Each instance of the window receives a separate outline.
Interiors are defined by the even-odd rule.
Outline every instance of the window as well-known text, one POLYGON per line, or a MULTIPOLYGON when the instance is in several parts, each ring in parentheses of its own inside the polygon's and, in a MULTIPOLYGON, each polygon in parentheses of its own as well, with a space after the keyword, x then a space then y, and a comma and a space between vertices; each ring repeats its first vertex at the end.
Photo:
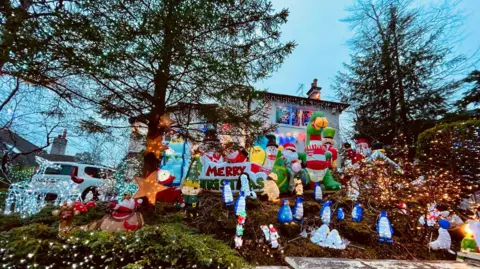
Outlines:
POLYGON ((301 109, 295 107, 283 106, 277 106, 276 109, 276 123, 280 124, 284 124, 296 126, 306 126, 313 112, 313 111, 309 110, 301 109))
POLYGON ((109 175, 108 171, 109 170, 96 167, 85 167, 85 174, 93 178, 100 178, 104 179, 108 177, 109 175))
POLYGON ((70 165, 61 164, 61 169, 57 169, 53 168, 50 167, 45 170, 45 174, 54 175, 71 175, 72 170, 74 166, 70 165))

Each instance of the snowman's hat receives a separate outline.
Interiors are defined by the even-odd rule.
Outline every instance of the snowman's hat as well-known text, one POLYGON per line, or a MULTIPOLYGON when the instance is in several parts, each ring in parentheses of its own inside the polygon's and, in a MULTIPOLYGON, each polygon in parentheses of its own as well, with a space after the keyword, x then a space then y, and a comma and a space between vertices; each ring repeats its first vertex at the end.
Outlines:
POLYGON ((273 146, 278 148, 278 145, 276 143, 276 139, 275 135, 270 134, 265 136, 268 140, 267 147, 273 146))
POLYGON ((205 137, 204 135, 203 142, 206 143, 220 143, 220 141, 217 136, 217 133, 215 129, 207 129, 205 132, 205 137))

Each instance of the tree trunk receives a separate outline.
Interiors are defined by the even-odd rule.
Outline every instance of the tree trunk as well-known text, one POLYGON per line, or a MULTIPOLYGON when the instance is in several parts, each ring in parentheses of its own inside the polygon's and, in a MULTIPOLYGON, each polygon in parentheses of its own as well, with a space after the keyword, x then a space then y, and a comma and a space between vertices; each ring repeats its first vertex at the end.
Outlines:
POLYGON ((151 112, 149 113, 148 122, 148 127, 146 143, 146 148, 144 157, 143 176, 147 177, 158 169, 161 161, 161 157, 164 150, 162 143, 163 137, 166 129, 165 126, 159 126, 160 118, 166 111, 166 96, 170 75, 170 68, 172 57, 174 41, 175 18, 173 13, 175 4, 174 1, 168 1, 166 9, 166 15, 164 23, 165 27, 164 30, 165 34, 162 44, 162 53, 159 67, 154 79, 155 86, 151 112))
POLYGON ((408 126, 407 111, 405 99, 405 91, 403 83, 403 75, 401 66, 399 58, 399 43, 396 26, 398 17, 395 8, 390 8, 391 16, 391 28, 393 35, 393 46, 394 58, 395 62, 394 62, 396 73, 397 82, 399 91, 399 100, 400 110, 401 128, 404 138, 404 142, 408 145, 410 144, 411 140, 409 135, 408 126))

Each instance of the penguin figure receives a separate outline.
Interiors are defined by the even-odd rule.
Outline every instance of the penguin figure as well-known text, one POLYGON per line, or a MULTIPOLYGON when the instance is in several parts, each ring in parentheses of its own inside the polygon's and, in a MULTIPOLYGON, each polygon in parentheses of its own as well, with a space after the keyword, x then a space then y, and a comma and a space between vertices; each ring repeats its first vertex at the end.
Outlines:
POLYGON ((330 200, 327 200, 323 205, 320 212, 320 216, 323 224, 329 225, 331 220, 331 207, 330 207, 332 203, 330 200))
POLYGON ((381 211, 378 222, 377 223, 377 231, 379 235, 379 242, 382 242, 393 243, 392 237, 393 231, 393 229, 387 215, 386 211, 381 211))
POLYGON ((290 207, 289 206, 289 201, 286 199, 284 199, 281 207, 278 214, 278 219, 280 223, 285 224, 292 222, 293 218, 292 212, 290 207))
POLYGON ((238 197, 236 201, 234 210, 236 215, 239 217, 242 211, 246 211, 246 203, 245 196, 243 192, 240 192, 238 197))
POLYGON ((250 183, 251 180, 249 175, 246 173, 242 173, 239 178, 238 181, 240 187, 240 191, 244 192, 246 198, 252 199, 256 199, 257 197, 255 192, 251 190, 250 183))
POLYGON ((360 204, 361 203, 357 202, 354 207, 352 211, 352 221, 355 222, 361 222, 363 218, 363 209, 360 204))
POLYGON ((317 202, 322 202, 322 192, 321 187, 319 182, 317 182, 315 183, 314 194, 314 200, 317 202))
POLYGON ((438 231, 439 235, 437 239, 435 241, 431 242, 428 244, 430 248, 434 250, 443 249, 449 250, 451 246, 451 237, 448 231, 450 227, 450 223, 446 220, 439 220, 438 223, 440 227, 438 231))
POLYGON ((293 211, 293 219, 297 222, 303 222, 304 209, 303 208, 303 198, 302 196, 298 196, 296 199, 295 204, 293 211))
POLYGON ((226 205, 226 206, 230 206, 234 204, 233 196, 232 191, 230 185, 228 181, 224 181, 223 186, 222 193, 222 197, 226 205))
POLYGON ((343 208, 338 208, 337 213, 337 220, 342 221, 344 220, 344 213, 343 208))

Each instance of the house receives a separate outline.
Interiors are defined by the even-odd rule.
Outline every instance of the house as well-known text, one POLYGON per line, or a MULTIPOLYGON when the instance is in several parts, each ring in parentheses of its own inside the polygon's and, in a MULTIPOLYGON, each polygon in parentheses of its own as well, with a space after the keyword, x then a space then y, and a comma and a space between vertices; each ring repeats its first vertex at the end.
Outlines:
MULTIPOLYGON (((337 132, 335 138, 336 144, 338 148, 341 142, 339 134, 341 130, 339 119, 340 115, 349 105, 343 103, 327 101, 321 99, 321 87, 317 86, 317 80, 315 79, 307 93, 307 97, 296 96, 266 92, 261 103, 264 103, 262 116, 266 117, 264 121, 266 125, 274 124, 278 125, 275 134, 277 137, 277 144, 282 144, 281 141, 294 141, 299 152, 303 152, 305 145, 303 139, 297 139, 298 134, 305 133, 305 126, 314 111, 323 111, 329 122, 329 126, 335 128, 337 132)), ((208 124, 199 117, 199 111, 211 110, 215 108, 216 104, 204 104, 204 105, 179 103, 177 106, 170 107, 171 117, 175 125, 184 125, 188 124, 192 129, 204 130, 208 124)), ((128 150, 130 156, 134 155, 142 151, 146 147, 142 136, 146 136, 146 129, 144 125, 130 118, 133 131, 131 136, 128 150)), ((259 106, 259 102, 253 102, 252 108, 259 106)), ((169 141, 169 136, 166 134, 166 141, 169 141)), ((222 135, 220 130, 219 134, 220 140, 222 135)), ((243 144, 241 138, 239 138, 240 144, 243 144)))
POLYGON ((0 129, 0 148, 2 155, 6 153, 12 156, 19 154, 13 161, 14 164, 25 167, 35 167, 38 165, 35 160, 35 156, 39 156, 50 161, 78 162, 81 160, 73 156, 65 155, 65 152, 68 141, 66 138, 66 131, 61 135, 59 135, 53 139, 51 146, 50 155, 44 150, 17 134, 7 129, 0 129))

